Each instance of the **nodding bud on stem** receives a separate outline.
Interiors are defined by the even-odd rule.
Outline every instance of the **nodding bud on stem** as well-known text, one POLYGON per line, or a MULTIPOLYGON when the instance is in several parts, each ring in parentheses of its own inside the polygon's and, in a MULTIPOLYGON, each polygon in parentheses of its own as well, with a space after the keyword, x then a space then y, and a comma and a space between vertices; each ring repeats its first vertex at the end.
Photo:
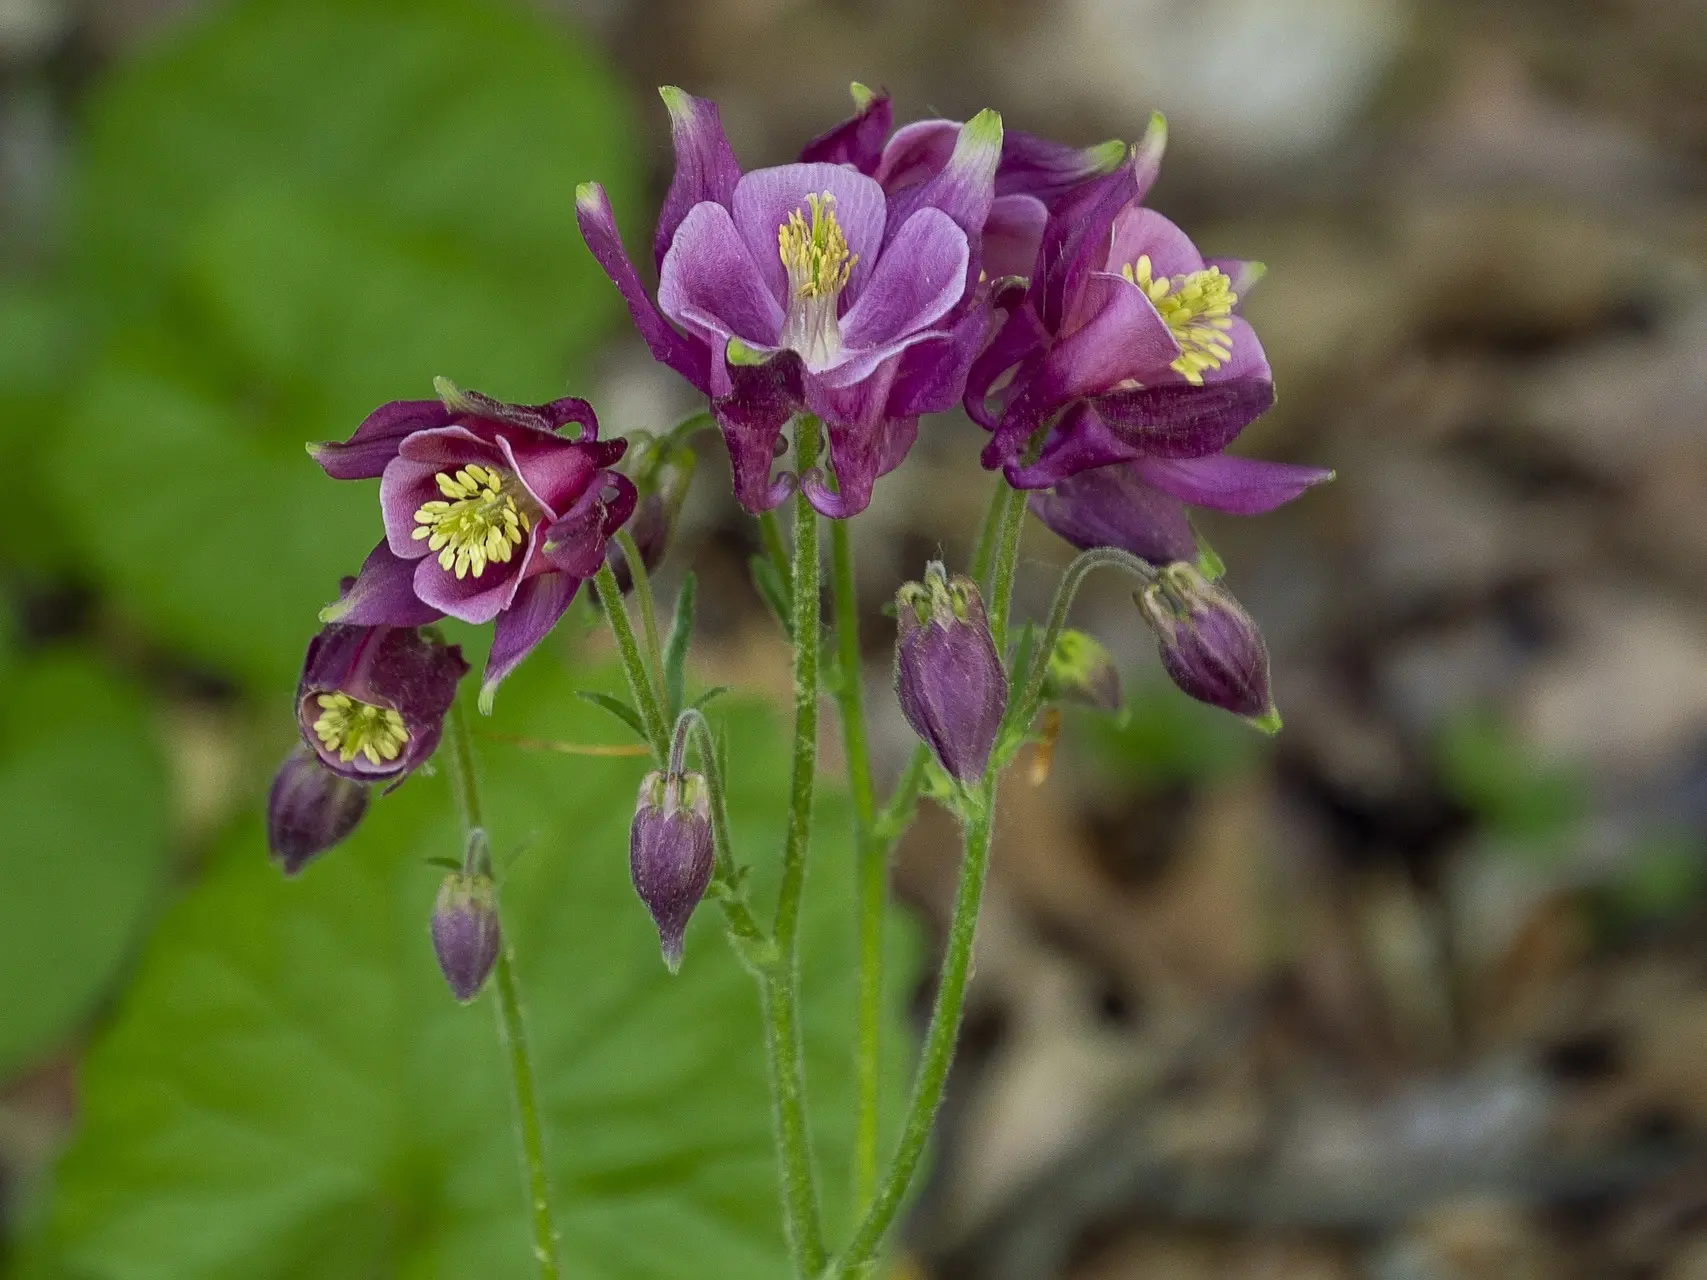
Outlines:
POLYGON ((1145 618, 1157 634, 1162 663, 1173 682, 1191 697, 1234 713, 1266 733, 1276 733, 1282 724, 1270 693, 1268 652, 1256 624, 1228 591, 1208 581, 1189 563, 1177 562, 1162 568, 1156 580, 1135 598, 1145 618))
POLYGON ((1109 651, 1097 641, 1083 632, 1068 629, 1061 632, 1049 657, 1044 684, 1044 698, 1049 702, 1082 704, 1111 714, 1122 707, 1122 691, 1119 671, 1109 651))
POLYGON ((672 974, 680 968, 686 926, 708 887, 714 864, 714 842, 710 819, 709 790, 705 778, 697 773, 668 774, 654 771, 646 776, 640 787, 630 837, 630 873, 636 892, 651 914, 658 932, 663 959, 672 974))
POLYGON ((287 876, 295 876, 310 860, 347 838, 365 815, 369 797, 369 785, 335 774, 321 764, 315 753, 300 745, 281 763, 268 791, 267 832, 270 855, 287 876))
POLYGON ((495 965, 501 943, 499 920, 493 882, 487 875, 457 872, 446 876, 441 885, 431 918, 432 942, 439 966, 456 999, 465 1003, 475 998, 495 965))
POLYGON ((971 784, 983 775, 1007 708, 1007 681, 976 584, 964 576, 948 577, 941 562, 930 562, 923 583, 908 583, 898 594, 899 631, 895 663, 895 688, 904 715, 947 773, 962 783, 971 784))

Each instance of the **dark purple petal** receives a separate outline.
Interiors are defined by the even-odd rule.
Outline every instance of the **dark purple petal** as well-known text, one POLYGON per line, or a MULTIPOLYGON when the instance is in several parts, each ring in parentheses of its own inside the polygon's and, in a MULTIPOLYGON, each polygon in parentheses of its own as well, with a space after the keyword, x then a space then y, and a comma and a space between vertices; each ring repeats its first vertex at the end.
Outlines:
POLYGON ((944 119, 933 119, 910 123, 897 130, 884 147, 873 175, 886 192, 893 194, 926 181, 945 166, 955 147, 961 126, 958 122, 944 119))
POLYGON ((834 198, 833 211, 850 251, 856 258, 843 298, 856 299, 864 279, 874 267, 884 236, 886 204, 882 188, 872 179, 846 167, 827 164, 793 164, 751 171, 739 179, 732 202, 734 223, 779 307, 786 307, 789 297, 787 278, 778 250, 778 231, 797 210, 810 222, 807 195, 828 193, 834 198))
POLYGON ((671 116, 672 140, 675 153, 675 173, 659 213, 654 244, 655 267, 660 267, 679 227, 691 209, 704 201, 729 206, 741 171, 722 127, 717 106, 708 100, 696 98, 670 85, 658 90, 671 116))
POLYGON ((533 573, 541 572, 534 565, 544 531, 537 525, 507 562, 488 561, 482 573, 458 578, 453 569, 442 568, 436 555, 429 555, 415 562, 413 582, 416 595, 445 614, 473 624, 489 622, 511 606, 521 584, 533 573))
POLYGON ((867 507, 877 479, 898 467, 917 438, 917 417, 883 418, 867 423, 824 418, 829 441, 829 450, 838 486, 832 491, 821 472, 811 471, 800 479, 801 489, 813 507, 827 518, 846 519, 858 514, 867 507))
POLYGON ((422 601, 415 594, 413 584, 416 560, 397 557, 383 539, 367 557, 358 576, 336 602, 322 611, 321 621, 363 626, 389 626, 406 627, 426 625, 442 619, 443 613, 422 601))
POLYGON ((983 270, 991 279, 1013 276, 1028 277, 1032 274, 1048 218, 1047 208, 1040 199, 1026 195, 1007 195, 995 197, 982 232, 983 270))
POLYGON ((883 154, 884 143, 892 124, 892 105, 887 91, 874 93, 857 83, 851 87, 856 105, 855 115, 809 142, 801 151, 798 159, 804 163, 828 163, 849 165, 867 175, 872 174, 883 154))
POLYGON ((964 396, 969 370, 981 347, 988 325, 988 315, 981 307, 968 307, 947 336, 910 346, 902 355, 889 395, 885 413, 892 417, 907 417, 946 411, 964 396))
POLYGON ((1132 464, 1103 466, 1071 477, 1051 489, 1033 493, 1028 500, 1032 513, 1053 532, 1082 551, 1096 547, 1118 547, 1155 565, 1196 558, 1196 540, 1182 502, 1144 482, 1132 464))
POLYGON ((675 371, 703 394, 710 394, 709 372, 712 356, 708 347, 674 330, 650 298, 623 246, 606 193, 597 183, 589 183, 577 188, 576 216, 583 238, 593 256, 619 290, 636 327, 655 359, 675 371))
MULTIPOLYGON (((884 251, 866 289, 842 317, 841 328, 845 353, 878 352, 878 360, 892 353, 892 344, 928 328, 947 313, 963 295, 969 254, 967 237, 959 227, 939 209, 926 207, 912 215, 884 251)), ((838 375, 833 381, 843 384, 852 379, 838 375)))
POLYGON ((976 248, 994 198, 994 178, 1002 147, 1002 121, 998 113, 986 109, 960 127, 948 162, 926 181, 891 196, 885 244, 896 242, 913 211, 932 207, 941 210, 963 231, 977 258, 976 248))
MULTIPOLYGON (((543 509, 548 520, 573 506, 588 490, 605 459, 581 443, 558 439, 543 447, 536 441, 503 437, 497 442, 506 459, 505 468, 518 476, 533 498, 543 509)), ((624 447, 626 442, 614 441, 609 443, 624 447)))
MULTIPOLYGON (((987 430, 995 430, 998 416, 989 404, 990 389, 1001 376, 1043 348, 1050 339, 1029 303, 1022 302, 1010 311, 995 336, 973 362, 968 373, 964 402, 965 410, 972 419, 987 430)), ((1003 456, 991 460, 986 458, 983 465, 991 469, 1002 464, 1003 456)))
POLYGON ((790 473, 779 474, 773 482, 770 473, 783 427, 804 404, 803 365, 797 353, 784 352, 760 366, 731 366, 732 391, 712 401, 712 410, 729 452, 735 496, 749 513, 758 514, 774 508, 794 491, 795 479, 790 473))
MULTIPOLYGON (((720 393, 727 388, 722 354, 731 336, 755 347, 774 347, 786 312, 736 228, 728 210, 719 204, 706 203, 696 206, 683 221, 662 265, 658 301, 665 315, 701 339, 717 354, 711 369, 713 390, 720 393)), ((781 271, 773 237, 770 257, 781 271)))
POLYGON ((1024 195, 1034 197, 1047 205, 1055 202, 1084 182, 1113 171, 1126 158, 1127 148, 1123 142, 1115 139, 1089 148, 1076 148, 1022 131, 1009 131, 1004 139, 1000 164, 995 179, 996 196, 1024 195))
POLYGON ((1258 377, 1240 377, 1222 381, 1207 381, 1201 388, 1181 383, 1114 392, 1094 398, 1098 414, 1111 430, 1148 456, 1178 458, 1200 457, 1220 451, 1233 441, 1243 429, 1274 404, 1273 381, 1258 377))
POLYGON ((1178 459, 1146 457, 1130 465, 1148 484, 1187 503, 1245 516, 1263 514, 1291 501, 1311 487, 1335 478, 1333 470, 1218 454, 1197 458, 1178 459))
MULTIPOLYGON (((1097 414, 1092 402, 1082 401, 1070 407, 1049 432, 1041 455, 1033 464, 1025 465, 1010 451, 998 455, 993 452, 1005 441, 999 433, 984 452, 983 463, 989 469, 1001 466, 1011 486, 1023 489, 1045 489, 1083 472, 1133 460, 1142 455, 1139 449, 1110 430, 1097 414)), ((1023 433, 1011 440, 1015 447, 1026 439, 1023 433)))
POLYGON ((342 480, 370 479, 380 475, 404 438, 415 431, 447 425, 452 419, 452 413, 438 400, 391 401, 370 412, 346 443, 327 442, 308 446, 308 452, 331 478, 342 480))
POLYGON ((1121 210, 1134 199, 1137 186, 1132 163, 1126 163, 1111 173, 1075 189, 1053 212, 1044 234, 1030 288, 1029 299, 1045 328, 1052 333, 1062 332, 1069 309, 1090 273, 1102 271, 1107 263, 1112 223, 1121 210))
POLYGON ((509 607, 497 616, 479 696, 481 710, 488 711, 498 686, 550 631, 570 605, 582 580, 565 573, 547 572, 529 578, 520 584, 509 607))
POLYGON ((572 577, 584 579, 594 576, 605 560, 608 538, 633 512, 636 494, 632 481, 617 472, 602 473, 598 484, 590 488, 575 505, 547 527, 541 552, 553 568, 572 577))

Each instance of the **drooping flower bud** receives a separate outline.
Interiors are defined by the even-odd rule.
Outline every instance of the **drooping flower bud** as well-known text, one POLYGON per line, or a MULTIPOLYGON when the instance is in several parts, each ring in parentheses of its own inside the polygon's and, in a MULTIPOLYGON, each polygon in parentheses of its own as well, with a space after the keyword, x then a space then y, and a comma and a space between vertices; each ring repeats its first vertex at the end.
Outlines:
POLYGON ((368 808, 369 786, 324 769, 313 752, 299 745, 284 759, 268 789, 267 832, 270 855, 287 876, 294 876, 314 857, 344 840, 357 826, 368 808))
POLYGON ((895 690, 905 717, 948 774, 963 783, 972 783, 984 773, 1007 708, 1007 681, 1001 657, 997 653, 976 583, 961 575, 948 578, 941 562, 930 562, 923 583, 908 583, 898 594, 899 629, 895 665, 895 690))
POLYGON ((328 624, 309 644, 297 692, 297 715, 303 741, 327 770, 356 782, 396 784, 427 759, 435 749, 458 682, 469 669, 459 650, 413 628, 328 624))
POLYGON ((494 966, 501 943, 499 921, 493 883, 487 875, 458 873, 448 874, 440 886, 431 919, 431 936, 439 967, 457 1000, 466 1003, 477 996, 494 966))
POLYGON ((1257 625, 1227 590, 1209 581, 1190 563, 1178 562, 1166 566, 1136 599, 1142 612, 1156 633, 1163 665, 1173 682, 1190 696, 1238 715, 1266 733, 1276 733, 1282 724, 1270 694, 1268 652, 1257 625))
POLYGON ((640 787, 630 835, 630 871, 635 890, 649 911, 658 930, 663 958, 672 974, 680 968, 686 925, 708 887, 714 864, 713 834, 709 814, 709 791, 703 775, 691 772, 672 776, 655 771, 647 775, 640 787))
POLYGON ((1109 651, 1091 636, 1079 631, 1067 629, 1060 633, 1047 665, 1044 689, 1044 699, 1053 702, 1073 702, 1111 713, 1119 710, 1122 704, 1122 692, 1119 671, 1109 651))

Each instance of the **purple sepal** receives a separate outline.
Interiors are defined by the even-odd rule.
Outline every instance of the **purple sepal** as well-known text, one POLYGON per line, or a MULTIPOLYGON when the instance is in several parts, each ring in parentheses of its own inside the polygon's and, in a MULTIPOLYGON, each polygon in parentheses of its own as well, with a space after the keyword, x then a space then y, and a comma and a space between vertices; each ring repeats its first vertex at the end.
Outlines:
POLYGON ((443 612, 421 601, 414 591, 414 577, 418 561, 399 558, 391 551, 388 541, 382 540, 366 558, 358 575, 347 583, 338 600, 322 609, 321 622, 366 626, 414 627, 428 625, 443 618, 443 612))
POLYGON ((452 873, 442 882, 431 918, 430 931, 437 964, 457 1001, 467 1003, 479 994, 496 962, 502 942, 494 886, 488 876, 452 873))
POLYGON ((1035 492, 1029 498, 1029 508, 1050 530, 1081 551, 1103 546, 1122 549, 1154 565, 1195 559, 1197 543, 1183 503, 1145 483, 1132 466, 1120 465, 1084 471, 1062 481, 1052 489, 1035 492))
POLYGON ((690 772, 670 776, 656 771, 648 774, 641 784, 630 834, 630 866, 632 883, 657 928, 663 960, 672 974, 680 969, 686 926, 706 891, 714 866, 714 846, 707 785, 702 775, 690 772))
POLYGON ((973 784, 984 774, 1007 708, 1007 681, 1001 657, 997 654, 978 589, 970 579, 958 575, 950 580, 939 562, 929 564, 924 583, 910 583, 897 594, 899 626, 894 675, 896 694, 905 717, 945 771, 963 784, 973 784))
POLYGON ((856 114, 807 143, 800 152, 799 161, 847 164, 868 176, 874 172, 883 154, 884 143, 890 131, 893 113, 890 97, 886 91, 871 92, 856 84, 853 88, 856 105, 856 114))
POLYGON ((660 266, 680 224, 695 205, 709 201, 728 207, 741 171, 724 132, 717 106, 709 100, 697 98, 669 85, 658 90, 671 118, 675 165, 672 181, 662 205, 654 239, 655 268, 660 266))
POLYGON ((400 442, 415 431, 447 425, 454 416, 440 400, 390 401, 371 412, 346 442, 324 442, 307 446, 309 453, 331 478, 342 480, 377 478, 395 455, 400 442))
POLYGON ((267 836, 270 855, 287 877, 297 875, 310 860, 348 838, 365 814, 369 797, 369 786, 330 771, 321 764, 315 752, 299 744, 283 761, 270 784, 267 808, 267 836))

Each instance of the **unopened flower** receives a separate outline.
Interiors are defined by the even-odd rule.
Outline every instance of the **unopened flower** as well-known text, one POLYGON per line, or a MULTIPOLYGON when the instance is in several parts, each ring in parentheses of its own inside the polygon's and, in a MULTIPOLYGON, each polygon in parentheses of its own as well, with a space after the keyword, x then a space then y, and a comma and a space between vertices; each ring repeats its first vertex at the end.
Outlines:
POLYGON ((315 752, 299 745, 288 755, 275 774, 269 790, 267 809, 267 836, 270 855, 287 876, 294 876, 312 859, 348 837, 364 816, 369 800, 369 785, 324 768, 315 752))
POLYGON ((487 875, 455 872, 446 876, 438 893, 430 923, 432 942, 439 967, 456 999, 466 1003, 477 996, 495 964, 501 944, 499 919, 493 882, 487 875))
POLYGON ((713 104, 667 88, 677 169, 660 214, 653 250, 660 277, 656 304, 649 298, 621 243, 608 200, 597 183, 579 188, 576 212, 584 239, 617 288, 654 355, 707 395, 730 454, 737 497, 750 512, 770 510, 792 491, 796 477, 770 474, 783 427, 794 415, 808 411, 824 421, 836 484, 815 471, 797 479, 814 508, 838 519, 865 509, 876 479, 899 465, 916 436, 918 416, 955 404, 987 323, 977 295, 979 249, 1002 145, 1001 119, 989 111, 958 128, 949 158, 938 173, 890 200, 879 182, 841 163, 800 163, 741 174, 713 104))
POLYGON ((696 773, 669 774, 653 771, 641 783, 630 835, 630 870, 634 888, 651 915, 658 932, 663 959, 672 973, 679 969, 687 923, 708 887, 714 864, 714 844, 709 812, 709 791, 704 777, 696 773))
MULTIPOLYGON (((644 568, 650 573, 660 565, 669 546, 697 466, 697 457, 689 444, 666 437, 647 443, 643 457, 630 473, 638 491, 637 504, 627 524, 627 531, 637 547, 644 568)), ((611 560, 620 588, 625 594, 632 588, 633 576, 625 552, 611 560)))
POLYGON ((1270 693, 1269 656, 1257 625, 1226 589, 1207 581, 1193 565, 1184 562, 1167 565, 1136 599, 1146 620, 1155 631, 1164 668, 1175 684, 1191 697, 1236 714, 1267 733, 1275 733, 1282 725, 1270 693))
POLYGON ((1073 702, 1107 712, 1117 712, 1123 703, 1119 671, 1112 656, 1105 647, 1089 635, 1073 629, 1066 629, 1061 632, 1049 657, 1045 674, 1044 697, 1051 702, 1073 702))
POLYGON ((979 779, 985 770, 1007 708, 1007 681, 1001 657, 997 653, 977 585, 963 575, 948 578, 940 561, 929 564, 924 583, 908 583, 897 595, 899 627, 895 664, 895 688, 905 718, 950 776, 968 785, 979 779))
POLYGON ((1078 186, 1052 210, 1027 287, 1003 289, 994 301, 1007 316, 969 373, 965 405, 970 416, 994 433, 982 459, 987 468, 1002 467, 1016 488, 1045 488, 1086 469, 1139 459, 1196 460, 1217 454, 1274 401, 1271 372, 1255 332, 1239 312, 1245 295, 1263 272, 1260 266, 1228 259, 1205 259, 1180 228, 1140 203, 1158 170, 1167 132, 1157 116, 1140 144, 1116 171, 1078 186), (1045 424, 1052 424, 1035 462, 1022 456, 1026 442, 1045 424), (1011 371, 1009 381, 994 397, 990 388, 1011 371))
POLYGON ((386 537, 369 556, 353 586, 321 615, 327 621, 415 627, 447 615, 472 623, 496 622, 482 689, 482 702, 562 616, 582 581, 596 573, 604 559, 607 540, 634 510, 633 483, 612 468, 625 451, 623 440, 599 442, 597 421, 587 402, 571 397, 540 406, 509 405, 440 381, 441 400, 388 403, 369 416, 346 443, 311 446, 310 452, 334 479, 379 478, 386 537), (581 428, 575 437, 558 434, 570 422, 581 428))
POLYGON ((409 627, 365 626, 330 623, 309 644, 296 695, 298 726, 304 743, 326 770, 356 782, 397 784, 434 752, 459 681, 469 669, 458 648, 409 627))

